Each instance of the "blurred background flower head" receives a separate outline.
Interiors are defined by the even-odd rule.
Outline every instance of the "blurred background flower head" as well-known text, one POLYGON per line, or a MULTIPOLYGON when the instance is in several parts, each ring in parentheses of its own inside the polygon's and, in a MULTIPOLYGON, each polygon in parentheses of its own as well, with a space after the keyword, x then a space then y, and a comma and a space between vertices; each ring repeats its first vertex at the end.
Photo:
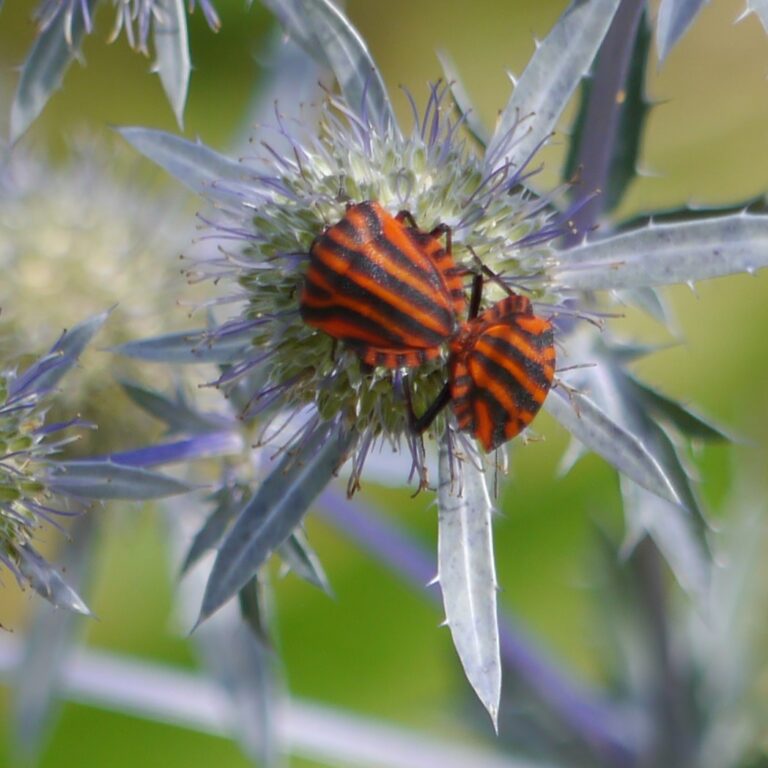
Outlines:
MULTIPOLYGON (((20 146, 8 155, 0 171, 0 270, 14 279, 0 283, 0 302, 4 321, 0 337, 0 350, 6 358, 28 354, 84 316, 115 308, 94 349, 86 352, 80 386, 63 389, 58 404, 72 413, 80 413, 101 426, 100 432, 89 437, 87 447, 115 448, 121 436, 135 435, 137 414, 121 416, 123 409, 114 408, 110 399, 120 397, 113 357, 104 349, 169 328, 189 325, 187 314, 178 304, 181 252, 195 235, 194 223, 182 196, 139 171, 121 145, 83 132, 72 144, 64 161, 20 146)), ((120 370, 126 376, 138 376, 136 367, 125 362, 120 370)))

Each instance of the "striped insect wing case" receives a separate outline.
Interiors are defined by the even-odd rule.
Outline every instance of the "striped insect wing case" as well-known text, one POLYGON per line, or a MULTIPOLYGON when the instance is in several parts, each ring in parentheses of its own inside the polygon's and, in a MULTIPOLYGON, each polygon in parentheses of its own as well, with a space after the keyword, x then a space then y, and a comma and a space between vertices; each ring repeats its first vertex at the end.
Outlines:
POLYGON ((299 304, 303 321, 352 347, 366 364, 391 368, 414 367, 439 356, 441 347, 456 331, 459 315, 465 311, 465 298, 460 275, 451 256, 438 237, 405 223, 408 213, 394 217, 375 202, 367 201, 349 206, 342 220, 325 230, 311 245, 308 270, 299 304))
POLYGON ((451 404, 461 430, 470 432, 488 452, 514 437, 530 424, 545 400, 554 376, 555 352, 552 326, 549 321, 534 314, 529 299, 518 295, 510 295, 467 323, 452 341, 449 365, 451 404))

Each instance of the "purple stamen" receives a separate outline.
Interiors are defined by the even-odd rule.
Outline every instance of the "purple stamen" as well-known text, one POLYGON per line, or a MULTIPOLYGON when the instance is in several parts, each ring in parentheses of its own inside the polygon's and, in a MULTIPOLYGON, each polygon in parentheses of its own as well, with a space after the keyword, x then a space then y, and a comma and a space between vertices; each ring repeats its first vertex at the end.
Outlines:
POLYGON ((400 87, 407 99, 412 112, 413 128, 418 132, 420 119, 418 109, 414 98, 410 90, 405 85, 400 85, 400 87))
POLYGON ((79 418, 73 418, 73 419, 63 422, 54 423, 49 425, 44 425, 34 430, 33 434, 40 436, 45 436, 73 427, 80 427, 90 429, 95 429, 98 427, 95 423, 79 418))
POLYGON ((220 387, 231 383, 240 378, 246 373, 261 364, 275 353, 275 349, 270 349, 264 353, 233 366, 222 374, 220 377, 212 382, 212 386, 220 387))

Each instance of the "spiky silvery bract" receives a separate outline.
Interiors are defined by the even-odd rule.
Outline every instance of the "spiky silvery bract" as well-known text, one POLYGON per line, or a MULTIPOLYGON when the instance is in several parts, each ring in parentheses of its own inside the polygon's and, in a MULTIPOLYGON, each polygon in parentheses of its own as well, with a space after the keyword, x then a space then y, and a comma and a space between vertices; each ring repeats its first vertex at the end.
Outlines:
MULTIPOLYGON (((367 371, 354 352, 302 321, 298 306, 312 242, 327 228, 342 219, 349 204, 373 199, 393 215, 402 210, 410 211, 420 229, 428 232, 441 223, 450 226, 454 260, 470 274, 479 270, 481 262, 494 271, 508 271, 522 279, 538 277, 553 253, 548 241, 560 233, 565 219, 520 183, 529 168, 502 163, 489 173, 481 155, 464 137, 462 120, 455 116, 444 85, 433 85, 423 116, 414 109, 414 129, 404 136, 392 128, 378 128, 339 97, 328 95, 319 107, 318 126, 291 126, 276 112, 276 131, 284 151, 277 150, 266 134, 258 166, 243 165, 243 181, 232 188, 243 203, 233 209, 234 221, 217 219, 222 234, 243 240, 243 247, 198 264, 190 273, 194 280, 204 276, 229 277, 237 284, 246 303, 243 315, 212 332, 211 341, 227 337, 233 330, 250 332, 250 353, 220 379, 226 385, 263 362, 267 377, 251 395, 245 414, 251 416, 277 404, 293 409, 314 402, 321 417, 329 420, 341 414, 361 436, 360 449, 366 452, 377 438, 397 444, 409 428, 400 373, 382 367, 367 371)), ((407 373, 415 412, 421 412, 436 398, 446 379, 446 354, 407 373)), ((501 297, 500 288, 491 281, 484 289, 484 305, 501 297)), ((227 181, 216 181, 213 195, 218 198, 227 188, 227 181)), ((445 415, 435 422, 434 432, 442 432, 445 415)), ((539 281, 537 296, 545 289, 539 281)))

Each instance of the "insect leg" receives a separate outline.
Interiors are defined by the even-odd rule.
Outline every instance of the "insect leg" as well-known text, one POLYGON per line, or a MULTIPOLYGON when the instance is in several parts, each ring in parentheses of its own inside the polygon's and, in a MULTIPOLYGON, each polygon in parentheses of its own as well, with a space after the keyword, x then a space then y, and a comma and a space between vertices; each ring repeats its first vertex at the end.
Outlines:
POLYGON ((468 316, 468 320, 472 320, 478 316, 479 312, 482 295, 483 279, 483 272, 479 273, 474 273, 470 301, 468 316))
POLYGON ((395 218, 399 222, 406 221, 409 225, 415 229, 419 229, 411 212, 407 210, 400 210, 395 218))
POLYGON ((452 231, 451 227, 444 223, 440 223, 430 231, 430 235, 437 238, 445 234, 446 242, 446 252, 452 257, 452 231))
POLYGON ((416 416, 414 411, 409 387, 406 379, 405 386, 406 399, 408 410, 409 425, 414 433, 420 434, 430 427, 440 412, 447 406, 451 399, 450 390, 450 386, 448 382, 444 385, 437 397, 421 416, 416 416))

